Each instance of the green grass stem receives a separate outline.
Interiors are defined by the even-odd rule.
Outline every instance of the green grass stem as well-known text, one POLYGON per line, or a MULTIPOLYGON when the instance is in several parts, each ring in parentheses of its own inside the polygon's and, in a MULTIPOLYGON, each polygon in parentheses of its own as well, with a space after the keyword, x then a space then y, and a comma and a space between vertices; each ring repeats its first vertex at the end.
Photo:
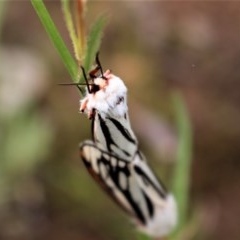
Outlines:
POLYGON ((74 82, 77 82, 78 78, 78 66, 76 62, 70 53, 64 42, 57 29, 42 0, 31 0, 31 2, 44 27, 46 31, 51 39, 54 45, 57 49, 70 75, 74 82))
POLYGON ((189 198, 190 176, 191 165, 192 155, 192 130, 188 112, 183 98, 179 93, 175 93, 173 97, 174 107, 175 105, 176 119, 177 128, 179 139, 179 143, 177 151, 177 161, 173 178, 173 191, 177 201, 178 207, 178 225, 174 235, 178 234, 180 230, 182 230, 187 223, 188 215, 189 198))

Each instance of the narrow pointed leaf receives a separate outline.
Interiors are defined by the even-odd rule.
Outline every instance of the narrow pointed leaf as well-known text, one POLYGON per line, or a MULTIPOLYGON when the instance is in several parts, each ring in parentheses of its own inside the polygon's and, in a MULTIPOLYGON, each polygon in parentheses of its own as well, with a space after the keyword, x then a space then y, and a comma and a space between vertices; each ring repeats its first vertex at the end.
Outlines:
POLYGON ((70 38, 72 42, 75 55, 75 57, 79 62, 81 57, 79 54, 80 52, 79 48, 80 48, 79 40, 77 36, 75 27, 74 25, 72 16, 69 4, 69 0, 62 0, 62 7, 65 19, 66 24, 70 37, 70 38))
POLYGON ((75 61, 71 55, 65 44, 58 31, 54 23, 45 6, 42 0, 31 0, 31 2, 44 27, 49 36, 61 57, 72 79, 76 82, 78 77, 78 67, 75 61))
POLYGON ((103 31, 106 24, 106 17, 103 15, 97 19, 92 27, 88 37, 87 47, 86 50, 84 64, 85 71, 88 72, 90 69, 95 59, 96 55, 97 52, 99 51, 103 34, 103 31))

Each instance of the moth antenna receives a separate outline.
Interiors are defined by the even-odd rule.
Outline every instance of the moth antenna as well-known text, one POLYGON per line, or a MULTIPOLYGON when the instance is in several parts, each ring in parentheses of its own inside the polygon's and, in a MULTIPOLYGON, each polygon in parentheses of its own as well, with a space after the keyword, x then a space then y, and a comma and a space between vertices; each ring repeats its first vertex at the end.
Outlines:
POLYGON ((106 77, 104 77, 103 71, 99 58, 99 50, 96 55, 95 61, 96 61, 98 67, 99 67, 102 77, 102 78, 106 80, 106 77))
POLYGON ((90 85, 95 86, 95 84, 89 83, 88 84, 84 83, 58 83, 58 85, 63 86, 77 86, 77 87, 82 94, 84 94, 84 93, 81 87, 79 86, 87 86, 85 85, 90 86, 92 86, 90 85))
POLYGON ((65 86, 69 86, 74 85, 78 86, 87 85, 84 83, 58 83, 58 85, 65 86))
POLYGON ((89 83, 86 75, 85 70, 83 66, 81 66, 81 69, 86 83, 88 92, 91 93, 90 86, 89 88, 89 83))
POLYGON ((63 86, 77 86, 77 87, 81 93, 83 96, 84 94, 84 93, 81 87, 79 86, 86 86, 86 83, 58 83, 58 85, 63 86))

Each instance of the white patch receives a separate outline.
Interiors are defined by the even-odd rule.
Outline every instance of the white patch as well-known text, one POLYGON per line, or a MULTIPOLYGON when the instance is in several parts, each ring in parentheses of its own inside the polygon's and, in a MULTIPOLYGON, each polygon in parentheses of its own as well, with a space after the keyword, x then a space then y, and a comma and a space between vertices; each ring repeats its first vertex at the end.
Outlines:
POLYGON ((116 187, 114 183, 110 177, 108 177, 104 179, 106 184, 108 187, 113 189, 116 188, 116 187))
POLYGON ((110 159, 109 155, 105 153, 103 153, 103 158, 104 158, 109 161, 110 159))
POLYGON ((107 179, 106 178, 108 174, 105 164, 101 163, 100 163, 99 167, 101 176, 103 179, 107 179))
POLYGON ((124 161, 119 161, 118 164, 118 166, 123 168, 124 166, 125 168, 126 164, 124 161))
POLYGON ((95 158, 91 161, 93 170, 97 173, 99 173, 99 169, 97 163, 97 159, 95 158))
POLYGON ((139 226, 139 230, 144 232, 153 237, 159 237, 168 235, 173 229, 176 225, 177 221, 177 208, 176 203, 173 196, 169 194, 166 199, 164 205, 155 205, 156 208, 154 217, 152 219, 148 219, 148 222, 143 226, 139 226))
POLYGON ((91 147, 87 145, 85 145, 82 150, 83 152, 84 158, 85 156, 86 161, 90 162, 93 169, 96 173, 99 173, 99 169, 97 164, 97 160, 101 157, 101 152, 97 149, 91 147))
POLYGON ((91 162, 91 157, 90 159, 91 153, 91 148, 90 148, 87 146, 86 145, 83 149, 83 154, 85 158, 86 161, 91 162))
POLYGON ((116 158, 112 157, 111 156, 111 160, 109 161, 111 161, 111 165, 114 167, 118 166, 117 165, 117 161, 116 158))
POLYGON ((128 185, 127 182, 128 184, 127 180, 127 177, 126 176, 123 172, 119 172, 119 181, 121 188, 121 189, 126 190, 128 185))

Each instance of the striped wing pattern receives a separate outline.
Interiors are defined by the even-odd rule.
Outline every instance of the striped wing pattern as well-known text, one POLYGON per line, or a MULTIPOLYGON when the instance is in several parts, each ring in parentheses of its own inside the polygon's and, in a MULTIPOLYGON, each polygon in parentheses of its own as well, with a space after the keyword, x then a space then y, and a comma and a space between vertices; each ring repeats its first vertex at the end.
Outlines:
POLYGON ((100 184, 107 193, 126 211, 131 215, 135 217, 141 225, 145 225, 149 220, 154 217, 156 204, 162 205, 167 194, 165 189, 151 172, 147 165, 139 153, 136 154, 132 162, 127 161, 109 153, 100 148, 92 141, 86 141, 80 145, 80 155, 86 167, 91 174, 100 184))
POLYGON ((123 117, 117 118, 113 116, 109 115, 103 118, 99 112, 96 112, 95 116, 93 120, 92 129, 92 136, 95 143, 101 145, 103 149, 105 149, 109 152, 113 153, 124 159, 131 162, 133 157, 138 150, 138 142, 136 137, 131 128, 127 115, 123 117))

